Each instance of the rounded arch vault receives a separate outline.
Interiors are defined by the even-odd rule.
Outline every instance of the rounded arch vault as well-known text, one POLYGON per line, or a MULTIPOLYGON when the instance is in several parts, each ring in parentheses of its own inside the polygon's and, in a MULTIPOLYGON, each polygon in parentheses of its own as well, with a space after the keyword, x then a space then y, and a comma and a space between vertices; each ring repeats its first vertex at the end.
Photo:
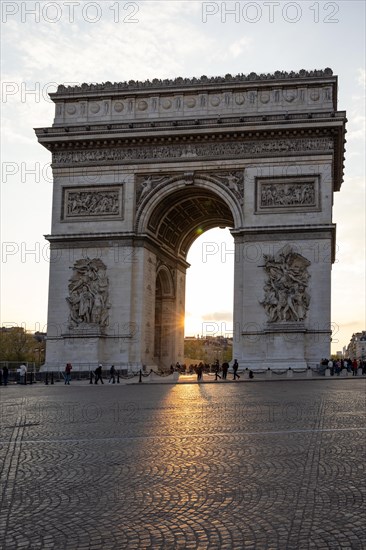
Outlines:
POLYGON ((238 210, 233 198, 225 195, 222 190, 217 191, 198 183, 189 187, 178 183, 175 188, 167 189, 160 193, 154 193, 151 202, 144 205, 145 216, 142 222, 144 232, 152 236, 161 247, 170 251, 179 258, 185 260, 189 249, 196 238, 204 232, 215 227, 235 227, 235 222, 232 210, 238 210))

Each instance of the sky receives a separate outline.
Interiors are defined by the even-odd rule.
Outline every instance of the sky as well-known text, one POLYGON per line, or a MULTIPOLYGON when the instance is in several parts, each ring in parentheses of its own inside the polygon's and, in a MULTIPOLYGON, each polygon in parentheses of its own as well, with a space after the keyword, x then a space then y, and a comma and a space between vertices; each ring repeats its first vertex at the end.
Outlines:
MULTIPOLYGON (((365 5, 364 1, 310 2, 267 2, 125 1, 102 2, 74 1, 1 1, 1 59, 2 71, 1 104, 1 298, 0 326, 23 326, 29 331, 47 330, 49 250, 44 235, 51 232, 52 177, 49 152, 37 143, 33 128, 52 125, 54 114, 53 104, 47 95, 59 84, 133 80, 233 74, 265 73, 279 70, 292 71, 331 68, 339 78, 338 109, 348 111, 345 177, 341 191, 335 194, 333 220, 337 225, 337 257, 332 269, 332 301, 333 353, 347 344, 353 333, 365 329, 365 57, 365 5)), ((215 229, 200 236, 191 247, 188 260, 191 264, 187 278, 186 317, 186 335, 230 333, 232 326, 233 281, 233 240, 228 230, 215 229)))

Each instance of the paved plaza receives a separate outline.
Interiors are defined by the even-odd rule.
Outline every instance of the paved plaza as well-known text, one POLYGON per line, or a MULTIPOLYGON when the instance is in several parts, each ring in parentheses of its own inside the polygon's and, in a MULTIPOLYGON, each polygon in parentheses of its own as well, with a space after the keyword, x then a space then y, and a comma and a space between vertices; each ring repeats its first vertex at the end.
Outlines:
POLYGON ((2 499, 0 548, 5 549, 103 550, 116 549, 292 549, 362 549, 366 547, 365 518, 365 379, 329 380, 316 380, 267 382, 263 383, 92 385, 86 383, 1 387, 1 487, 2 499))

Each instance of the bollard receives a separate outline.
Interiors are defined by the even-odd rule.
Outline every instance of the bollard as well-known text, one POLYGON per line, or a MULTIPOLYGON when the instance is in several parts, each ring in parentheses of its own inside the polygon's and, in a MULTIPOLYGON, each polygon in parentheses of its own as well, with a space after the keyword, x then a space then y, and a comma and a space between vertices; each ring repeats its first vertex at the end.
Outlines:
POLYGON ((29 378, 29 383, 32 384, 33 384, 33 372, 31 372, 29 378))
POLYGON ((120 374, 118 370, 117 372, 117 382, 119 385, 120 381, 120 374))
POLYGON ((51 372, 51 385, 55 384, 54 383, 54 374, 55 373, 51 372))
POLYGON ((140 368, 139 375, 139 383, 142 383, 142 371, 140 368))
POLYGON ((45 377, 45 385, 48 385, 49 384, 48 379, 48 372, 47 370, 45 377))
POLYGON ((90 380, 89 384, 93 384, 93 374, 91 370, 90 372, 90 380))

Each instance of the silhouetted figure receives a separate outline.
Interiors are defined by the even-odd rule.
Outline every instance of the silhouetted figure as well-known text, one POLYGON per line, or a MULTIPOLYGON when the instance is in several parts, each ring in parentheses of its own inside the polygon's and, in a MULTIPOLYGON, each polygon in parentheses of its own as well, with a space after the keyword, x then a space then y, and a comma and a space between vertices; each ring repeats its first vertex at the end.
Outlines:
POLYGON ((103 385, 104 383, 102 377, 102 366, 101 364, 95 369, 94 374, 95 372, 95 384, 97 384, 99 380, 100 380, 103 385))
POLYGON ((202 380, 203 370, 203 366, 202 362, 200 363, 199 364, 197 368, 197 381, 201 381, 202 380))
POLYGON ((110 369, 110 376, 109 383, 111 383, 111 381, 114 385, 115 381, 116 370, 113 364, 110 369))
POLYGON ((221 380, 221 376, 219 374, 220 368, 219 361, 218 358, 215 362, 214 366, 215 378, 215 382, 219 377, 221 380))
POLYGON ((67 363, 65 369, 64 377, 65 385, 70 385, 71 375, 72 366, 71 363, 67 363))
POLYGON ((226 380, 227 379, 227 375, 229 368, 229 364, 227 362, 223 362, 222 367, 222 379, 226 380))
POLYGON ((3 382, 4 386, 6 386, 8 382, 8 377, 9 371, 7 366, 4 366, 2 370, 3 378, 3 382))
POLYGON ((235 358, 233 366, 233 371, 234 375, 233 380, 236 380, 237 377, 239 380, 240 376, 237 373, 239 366, 237 361, 235 358))

